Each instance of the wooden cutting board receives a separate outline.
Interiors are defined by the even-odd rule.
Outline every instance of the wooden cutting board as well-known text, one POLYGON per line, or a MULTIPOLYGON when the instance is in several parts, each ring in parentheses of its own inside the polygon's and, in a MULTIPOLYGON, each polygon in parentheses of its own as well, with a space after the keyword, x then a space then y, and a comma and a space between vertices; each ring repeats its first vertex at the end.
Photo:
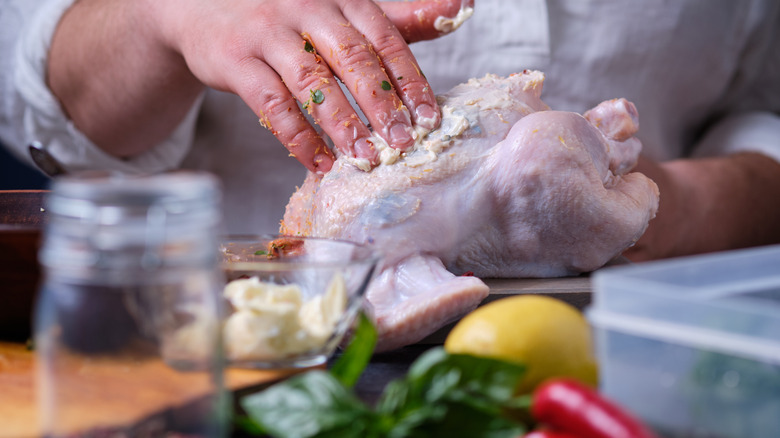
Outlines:
MULTIPOLYGON (((70 429, 84 431, 96 428, 123 429, 136 425, 165 412, 174 411, 196 401, 210 391, 204 379, 177 372, 158 360, 148 360, 131 369, 116 361, 82 359, 71 364, 82 378, 71 390, 79 393, 80 397, 90 408, 68 413, 70 429), (143 386, 137 385, 140 381, 145 382, 143 386)), ((0 342, 0 431, 0 438, 36 438, 41 436, 38 424, 36 397, 36 357, 23 344, 0 342)), ((272 382, 288 377, 296 372, 291 370, 278 371, 229 369, 225 375, 226 387, 234 392, 257 389, 272 382)))
POLYGON ((574 277, 552 278, 537 279, 533 278, 523 279, 483 279, 490 289, 490 295, 482 304, 512 295, 531 294, 547 295, 561 300, 570 304, 581 311, 591 303, 592 290, 590 277, 585 275, 574 277))

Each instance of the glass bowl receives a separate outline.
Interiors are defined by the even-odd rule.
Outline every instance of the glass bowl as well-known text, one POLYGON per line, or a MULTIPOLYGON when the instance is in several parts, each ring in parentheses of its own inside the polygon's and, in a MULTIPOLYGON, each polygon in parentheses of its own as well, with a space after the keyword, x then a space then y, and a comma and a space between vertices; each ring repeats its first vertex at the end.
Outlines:
POLYGON ((229 310, 223 324, 225 354, 229 366, 251 368, 299 368, 319 365, 327 361, 343 338, 361 305, 364 294, 380 257, 367 246, 345 241, 307 237, 267 236, 227 236, 220 244, 223 268, 227 282, 223 292, 229 310))

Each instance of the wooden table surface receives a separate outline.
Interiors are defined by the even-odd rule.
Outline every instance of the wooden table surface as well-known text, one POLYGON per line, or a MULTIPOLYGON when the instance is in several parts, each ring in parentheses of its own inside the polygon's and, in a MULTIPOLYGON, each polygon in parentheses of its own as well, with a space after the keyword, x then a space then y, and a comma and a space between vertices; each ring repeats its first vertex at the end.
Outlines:
MULTIPOLYGON (((76 432, 95 429, 112 430, 126 430, 139 423, 150 422, 159 415, 184 412, 193 404, 211 392, 211 387, 205 373, 179 373, 159 360, 150 359, 120 362, 114 359, 86 358, 74 358, 68 366, 73 372, 67 374, 72 383, 63 378, 58 382, 64 391, 78 395, 81 406, 78 410, 68 411, 68 406, 61 406, 68 423, 66 427, 77 436, 76 432), (106 394, 116 394, 116 397, 106 397, 106 394)), ((0 438, 35 438, 41 436, 39 432, 36 397, 36 355, 23 344, 0 341, 0 438)), ((233 391, 249 391, 259 389, 270 383, 292 375, 294 371, 281 371, 230 369, 224 375, 226 387, 233 391)))
MULTIPOLYGON (((144 400, 126 421, 138 421, 170 406, 183 405, 203 394, 204 389, 165 370, 163 364, 151 363, 135 372, 146 372, 173 391, 145 391, 132 387, 122 388, 124 379, 115 378, 119 372, 114 364, 99 365, 92 363, 86 369, 84 364, 79 365, 95 378, 95 386, 112 386, 112 393, 124 395, 116 400, 99 399, 94 405, 96 410, 87 413, 78 420, 83 427, 93 423, 120 404, 125 407, 134 400, 144 400)), ((0 419, 4 423, 0 429, 0 438, 34 438, 39 436, 37 422, 35 396, 35 355, 20 343, 0 342, 0 419)), ((447 326, 417 344, 394 351, 375 355, 355 388, 357 395, 368 403, 372 403, 377 399, 388 382, 405 374, 410 364, 422 353, 433 346, 441 344, 452 326, 447 326)), ((549 279, 486 279, 492 291, 485 303, 508 296, 522 294, 544 294, 563 300, 581 309, 590 304, 590 278, 584 277, 549 279)), ((226 372, 226 386, 236 394, 245 394, 261 388, 269 383, 289 376, 291 372, 263 371, 231 369, 226 372)))

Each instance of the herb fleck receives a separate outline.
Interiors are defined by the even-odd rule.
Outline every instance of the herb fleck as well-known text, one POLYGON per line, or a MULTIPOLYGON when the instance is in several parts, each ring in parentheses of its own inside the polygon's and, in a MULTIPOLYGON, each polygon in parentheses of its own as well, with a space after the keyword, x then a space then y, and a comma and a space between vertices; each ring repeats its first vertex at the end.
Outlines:
POLYGON ((397 80, 402 80, 403 78, 403 76, 399 76, 398 75, 397 80))
POLYGON ((305 51, 310 53, 314 53, 314 48, 310 41, 305 41, 304 48, 305 51))
POLYGON ((386 91, 388 91, 392 88, 389 82, 387 81, 382 81, 381 84, 381 88, 386 91))
POLYGON ((259 250, 255 252, 254 255, 267 255, 267 252, 262 250, 259 250))
POLYGON ((310 90, 311 100, 314 104, 319 104, 323 102, 325 97, 322 91, 318 89, 316 90, 310 90))

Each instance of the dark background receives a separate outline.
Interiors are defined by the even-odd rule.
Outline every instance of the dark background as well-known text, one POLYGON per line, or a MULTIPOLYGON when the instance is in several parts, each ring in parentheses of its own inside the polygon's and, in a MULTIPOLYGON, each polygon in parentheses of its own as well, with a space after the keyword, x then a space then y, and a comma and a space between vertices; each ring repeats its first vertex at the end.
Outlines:
POLYGON ((27 164, 20 161, 0 144, 0 190, 23 190, 46 189, 48 188, 49 179, 36 169, 31 168, 27 164))

